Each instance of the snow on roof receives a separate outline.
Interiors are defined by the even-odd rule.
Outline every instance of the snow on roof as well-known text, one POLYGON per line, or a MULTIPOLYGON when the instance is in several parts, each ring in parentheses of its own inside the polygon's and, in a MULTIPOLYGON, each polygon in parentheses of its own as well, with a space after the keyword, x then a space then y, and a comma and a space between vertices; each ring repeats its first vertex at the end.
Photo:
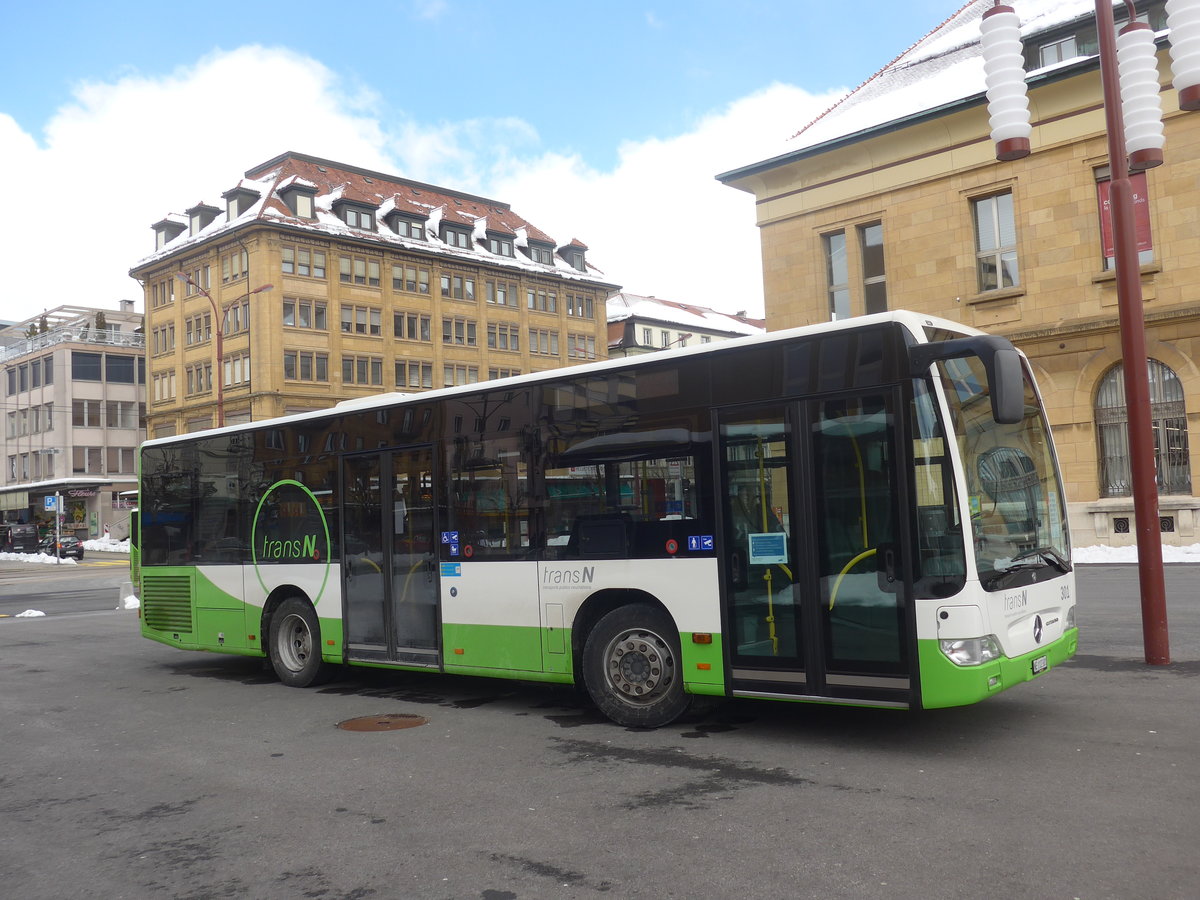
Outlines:
MULTIPOLYGON (((986 92, 981 46, 980 21, 984 12, 995 4, 994 0, 971 0, 950 17, 793 136, 792 152, 837 140, 881 125, 933 110, 986 92)), ((1094 16, 1094 0, 1012 0, 1011 5, 1020 19, 1023 38, 1094 16)), ((1114 0, 1114 6, 1123 6, 1122 0, 1114 0)))
POLYGON ((742 335, 760 334, 765 332, 765 321, 740 315, 730 315, 705 307, 665 300, 654 297, 622 292, 610 297, 607 303, 607 318, 610 323, 634 318, 651 320, 679 327, 688 327, 717 332, 742 335))
MULTIPOLYGON (((555 239, 514 213, 506 203, 295 153, 286 153, 245 173, 237 187, 259 192, 260 198, 232 220, 220 215, 194 236, 186 231, 134 265, 134 271, 229 229, 257 220, 269 220, 303 230, 376 241, 382 244, 432 251, 469 260, 486 251, 486 232, 526 236, 520 246, 527 247, 530 240, 557 246, 555 239), (425 240, 400 236, 378 222, 375 230, 351 228, 331 209, 338 199, 376 207, 378 221, 393 210, 425 220, 425 240), (284 189, 299 185, 315 188, 314 219, 297 218, 279 194, 284 189), (458 248, 441 242, 440 227, 443 222, 469 227, 481 243, 480 247, 458 248)), ((497 264, 544 274, 549 270, 563 279, 582 281, 603 280, 603 273, 588 262, 583 273, 556 255, 550 264, 536 263, 522 252, 510 257, 487 255, 497 264)), ((186 225, 187 219, 171 213, 163 221, 186 225)), ((568 246, 587 250, 586 245, 574 238, 568 246)))

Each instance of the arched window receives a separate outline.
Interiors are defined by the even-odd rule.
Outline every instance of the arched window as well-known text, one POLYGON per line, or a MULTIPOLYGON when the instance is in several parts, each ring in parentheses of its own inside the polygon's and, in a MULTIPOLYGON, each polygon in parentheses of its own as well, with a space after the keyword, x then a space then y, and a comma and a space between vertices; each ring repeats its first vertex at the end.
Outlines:
MULTIPOLYGON (((1183 388, 1176 372, 1157 360, 1147 359, 1157 485, 1160 494, 1191 494, 1191 487, 1186 414, 1183 388)), ((1116 364, 1101 380, 1095 403, 1095 419, 1097 423, 1100 461, 1099 472, 1101 497, 1131 496, 1131 471, 1127 429, 1128 415, 1126 406, 1122 364, 1116 364)))

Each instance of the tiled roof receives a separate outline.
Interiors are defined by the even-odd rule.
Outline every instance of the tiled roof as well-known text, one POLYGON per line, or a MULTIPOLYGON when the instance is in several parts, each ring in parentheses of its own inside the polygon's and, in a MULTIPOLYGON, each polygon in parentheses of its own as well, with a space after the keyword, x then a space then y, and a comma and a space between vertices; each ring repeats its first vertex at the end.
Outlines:
MULTIPOLYGON (((462 257, 487 256, 489 262, 560 275, 572 279, 603 280, 603 273, 589 264, 587 273, 578 271, 556 255, 551 265, 532 262, 519 252, 515 258, 490 254, 482 240, 485 231, 514 236, 518 246, 525 247, 529 239, 558 247, 588 248, 575 238, 568 244, 561 243, 513 211, 507 203, 327 160, 289 152, 248 170, 233 190, 240 188, 259 194, 259 200, 249 206, 231 223, 222 214, 196 235, 183 234, 138 263, 134 270, 233 227, 252 221, 270 221, 301 229, 462 257), (333 204, 339 200, 367 205, 378 210, 375 232, 349 227, 331 211, 333 204), (419 241, 395 235, 381 220, 393 211, 427 220, 427 240, 419 241), (279 194, 296 184, 315 188, 314 219, 297 218, 279 194), (469 249, 452 248, 441 242, 437 230, 443 222, 472 229, 476 238, 469 249)), ((185 221, 172 214, 158 224, 185 221)))

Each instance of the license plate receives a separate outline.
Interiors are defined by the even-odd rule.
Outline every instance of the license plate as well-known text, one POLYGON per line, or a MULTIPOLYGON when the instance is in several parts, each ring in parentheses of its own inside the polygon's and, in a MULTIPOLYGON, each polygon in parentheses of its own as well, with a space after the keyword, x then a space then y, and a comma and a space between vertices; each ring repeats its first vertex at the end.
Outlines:
POLYGON ((1048 660, 1047 656, 1042 656, 1032 660, 1032 674, 1037 675, 1048 669, 1048 660))

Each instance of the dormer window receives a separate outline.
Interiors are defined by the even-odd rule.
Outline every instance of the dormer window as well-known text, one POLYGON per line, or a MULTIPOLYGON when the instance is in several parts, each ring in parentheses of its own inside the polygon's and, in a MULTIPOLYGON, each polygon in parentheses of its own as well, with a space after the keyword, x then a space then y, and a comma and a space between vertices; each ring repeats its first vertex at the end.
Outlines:
POLYGON ((512 238, 507 236, 489 233, 487 239, 487 245, 490 252, 495 255, 512 258, 514 255, 514 247, 512 238))
POLYGON ((536 244, 531 241, 528 248, 531 260, 536 263, 547 265, 553 265, 553 246, 536 244))
POLYGON ((423 220, 392 212, 387 218, 388 223, 393 231, 400 237, 415 240, 425 240, 425 226, 423 220))
POLYGON ((563 256, 566 262, 573 268, 581 272, 586 272, 585 254, 583 250, 575 247, 570 247, 563 251, 563 256))
POLYGON ((212 222, 220 212, 219 208, 205 204, 200 204, 187 210, 189 235, 194 236, 198 234, 212 222))
POLYGON ((315 214, 314 200, 316 192, 315 186, 296 182, 289 185, 278 192, 280 197, 294 216, 304 219, 313 219, 315 214))
POLYGON ((349 227, 357 229, 371 231, 375 231, 375 208, 364 204, 344 200, 335 202, 333 206, 334 213, 349 227))
POLYGON ((226 202, 227 221, 232 222, 250 209, 260 198, 261 194, 248 188, 238 187, 224 193, 222 197, 226 202))
POLYGON ((187 226, 180 222, 168 219, 165 219, 151 226, 155 233, 155 250, 161 249, 187 230, 187 226))
POLYGON ((447 245, 463 249, 469 249, 471 245, 471 232, 465 228, 461 228, 448 225, 443 225, 441 231, 441 238, 447 245))

